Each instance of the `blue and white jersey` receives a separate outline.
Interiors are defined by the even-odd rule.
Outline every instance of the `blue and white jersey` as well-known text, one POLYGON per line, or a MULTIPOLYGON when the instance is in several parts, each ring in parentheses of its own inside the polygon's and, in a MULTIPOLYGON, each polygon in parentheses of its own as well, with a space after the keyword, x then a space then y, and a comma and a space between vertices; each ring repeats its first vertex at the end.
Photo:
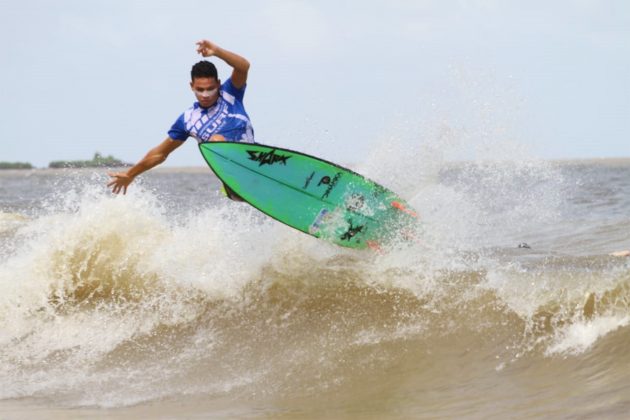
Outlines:
POLYGON ((199 143, 208 142, 213 135, 218 134, 223 136, 226 141, 254 143, 254 130, 243 104, 243 99, 245 91, 245 86, 238 90, 233 84, 230 78, 221 87, 219 97, 215 105, 207 109, 202 108, 197 101, 179 117, 172 126, 168 133, 169 137, 175 140, 184 141, 190 136, 196 138, 199 143))

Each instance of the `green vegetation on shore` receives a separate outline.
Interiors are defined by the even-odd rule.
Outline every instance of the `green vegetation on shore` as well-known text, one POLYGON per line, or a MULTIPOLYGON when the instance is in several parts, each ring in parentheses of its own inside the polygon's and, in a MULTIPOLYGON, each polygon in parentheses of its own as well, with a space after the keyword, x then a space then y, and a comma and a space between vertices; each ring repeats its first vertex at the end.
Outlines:
POLYGON ((92 168, 115 167, 131 166, 131 165, 113 157, 112 155, 105 157, 98 152, 96 152, 92 160, 61 161, 54 161, 49 163, 49 168, 92 168))
POLYGON ((30 163, 18 162, 0 162, 0 170, 3 169, 33 169, 33 167, 30 163))

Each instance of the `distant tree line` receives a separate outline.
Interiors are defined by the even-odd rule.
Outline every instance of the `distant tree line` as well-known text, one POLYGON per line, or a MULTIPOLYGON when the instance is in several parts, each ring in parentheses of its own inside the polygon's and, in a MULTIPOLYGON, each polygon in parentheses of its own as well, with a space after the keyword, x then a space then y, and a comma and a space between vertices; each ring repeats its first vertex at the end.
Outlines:
POLYGON ((58 161, 49 162, 49 168, 92 168, 115 167, 131 166, 131 165, 111 156, 104 157, 98 152, 96 152, 92 160, 58 161))
MULTIPOLYGON (((103 156, 98 152, 96 152, 91 160, 77 160, 69 161, 63 160, 50 162, 48 168, 93 168, 116 167, 122 167, 131 166, 131 165, 111 156, 103 156)), ((0 162, 0 170, 5 169, 34 169, 33 164, 22 162, 0 162)))
POLYGON ((33 167, 30 163, 18 162, 0 162, 0 169, 33 169, 33 167))

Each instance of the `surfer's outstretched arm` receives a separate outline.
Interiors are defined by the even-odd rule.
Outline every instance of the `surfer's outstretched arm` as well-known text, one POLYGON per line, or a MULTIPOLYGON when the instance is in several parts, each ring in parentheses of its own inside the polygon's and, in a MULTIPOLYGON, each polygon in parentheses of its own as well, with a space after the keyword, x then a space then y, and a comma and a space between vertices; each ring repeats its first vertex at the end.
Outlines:
POLYGON ((197 41, 197 52, 204 57, 216 56, 232 67, 233 71, 231 77, 232 84, 238 89, 241 89, 246 83, 250 64, 248 60, 237 54, 222 48, 210 41, 206 40, 197 41))
POLYGON ((157 146, 149 151, 138 163, 124 172, 111 172, 107 174, 113 179, 106 185, 112 188, 113 193, 119 194, 121 191, 125 194, 130 183, 140 174, 160 164, 165 161, 170 153, 180 146, 184 142, 180 141, 174 140, 169 137, 157 146))

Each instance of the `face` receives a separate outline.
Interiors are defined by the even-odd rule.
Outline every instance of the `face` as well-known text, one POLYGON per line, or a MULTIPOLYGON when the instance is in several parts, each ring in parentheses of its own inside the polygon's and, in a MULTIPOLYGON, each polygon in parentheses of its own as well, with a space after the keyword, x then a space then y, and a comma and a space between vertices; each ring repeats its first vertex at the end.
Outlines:
POLYGON ((190 85, 201 107, 206 108, 210 107, 216 103, 219 97, 220 81, 214 78, 207 78, 194 78, 190 85))

